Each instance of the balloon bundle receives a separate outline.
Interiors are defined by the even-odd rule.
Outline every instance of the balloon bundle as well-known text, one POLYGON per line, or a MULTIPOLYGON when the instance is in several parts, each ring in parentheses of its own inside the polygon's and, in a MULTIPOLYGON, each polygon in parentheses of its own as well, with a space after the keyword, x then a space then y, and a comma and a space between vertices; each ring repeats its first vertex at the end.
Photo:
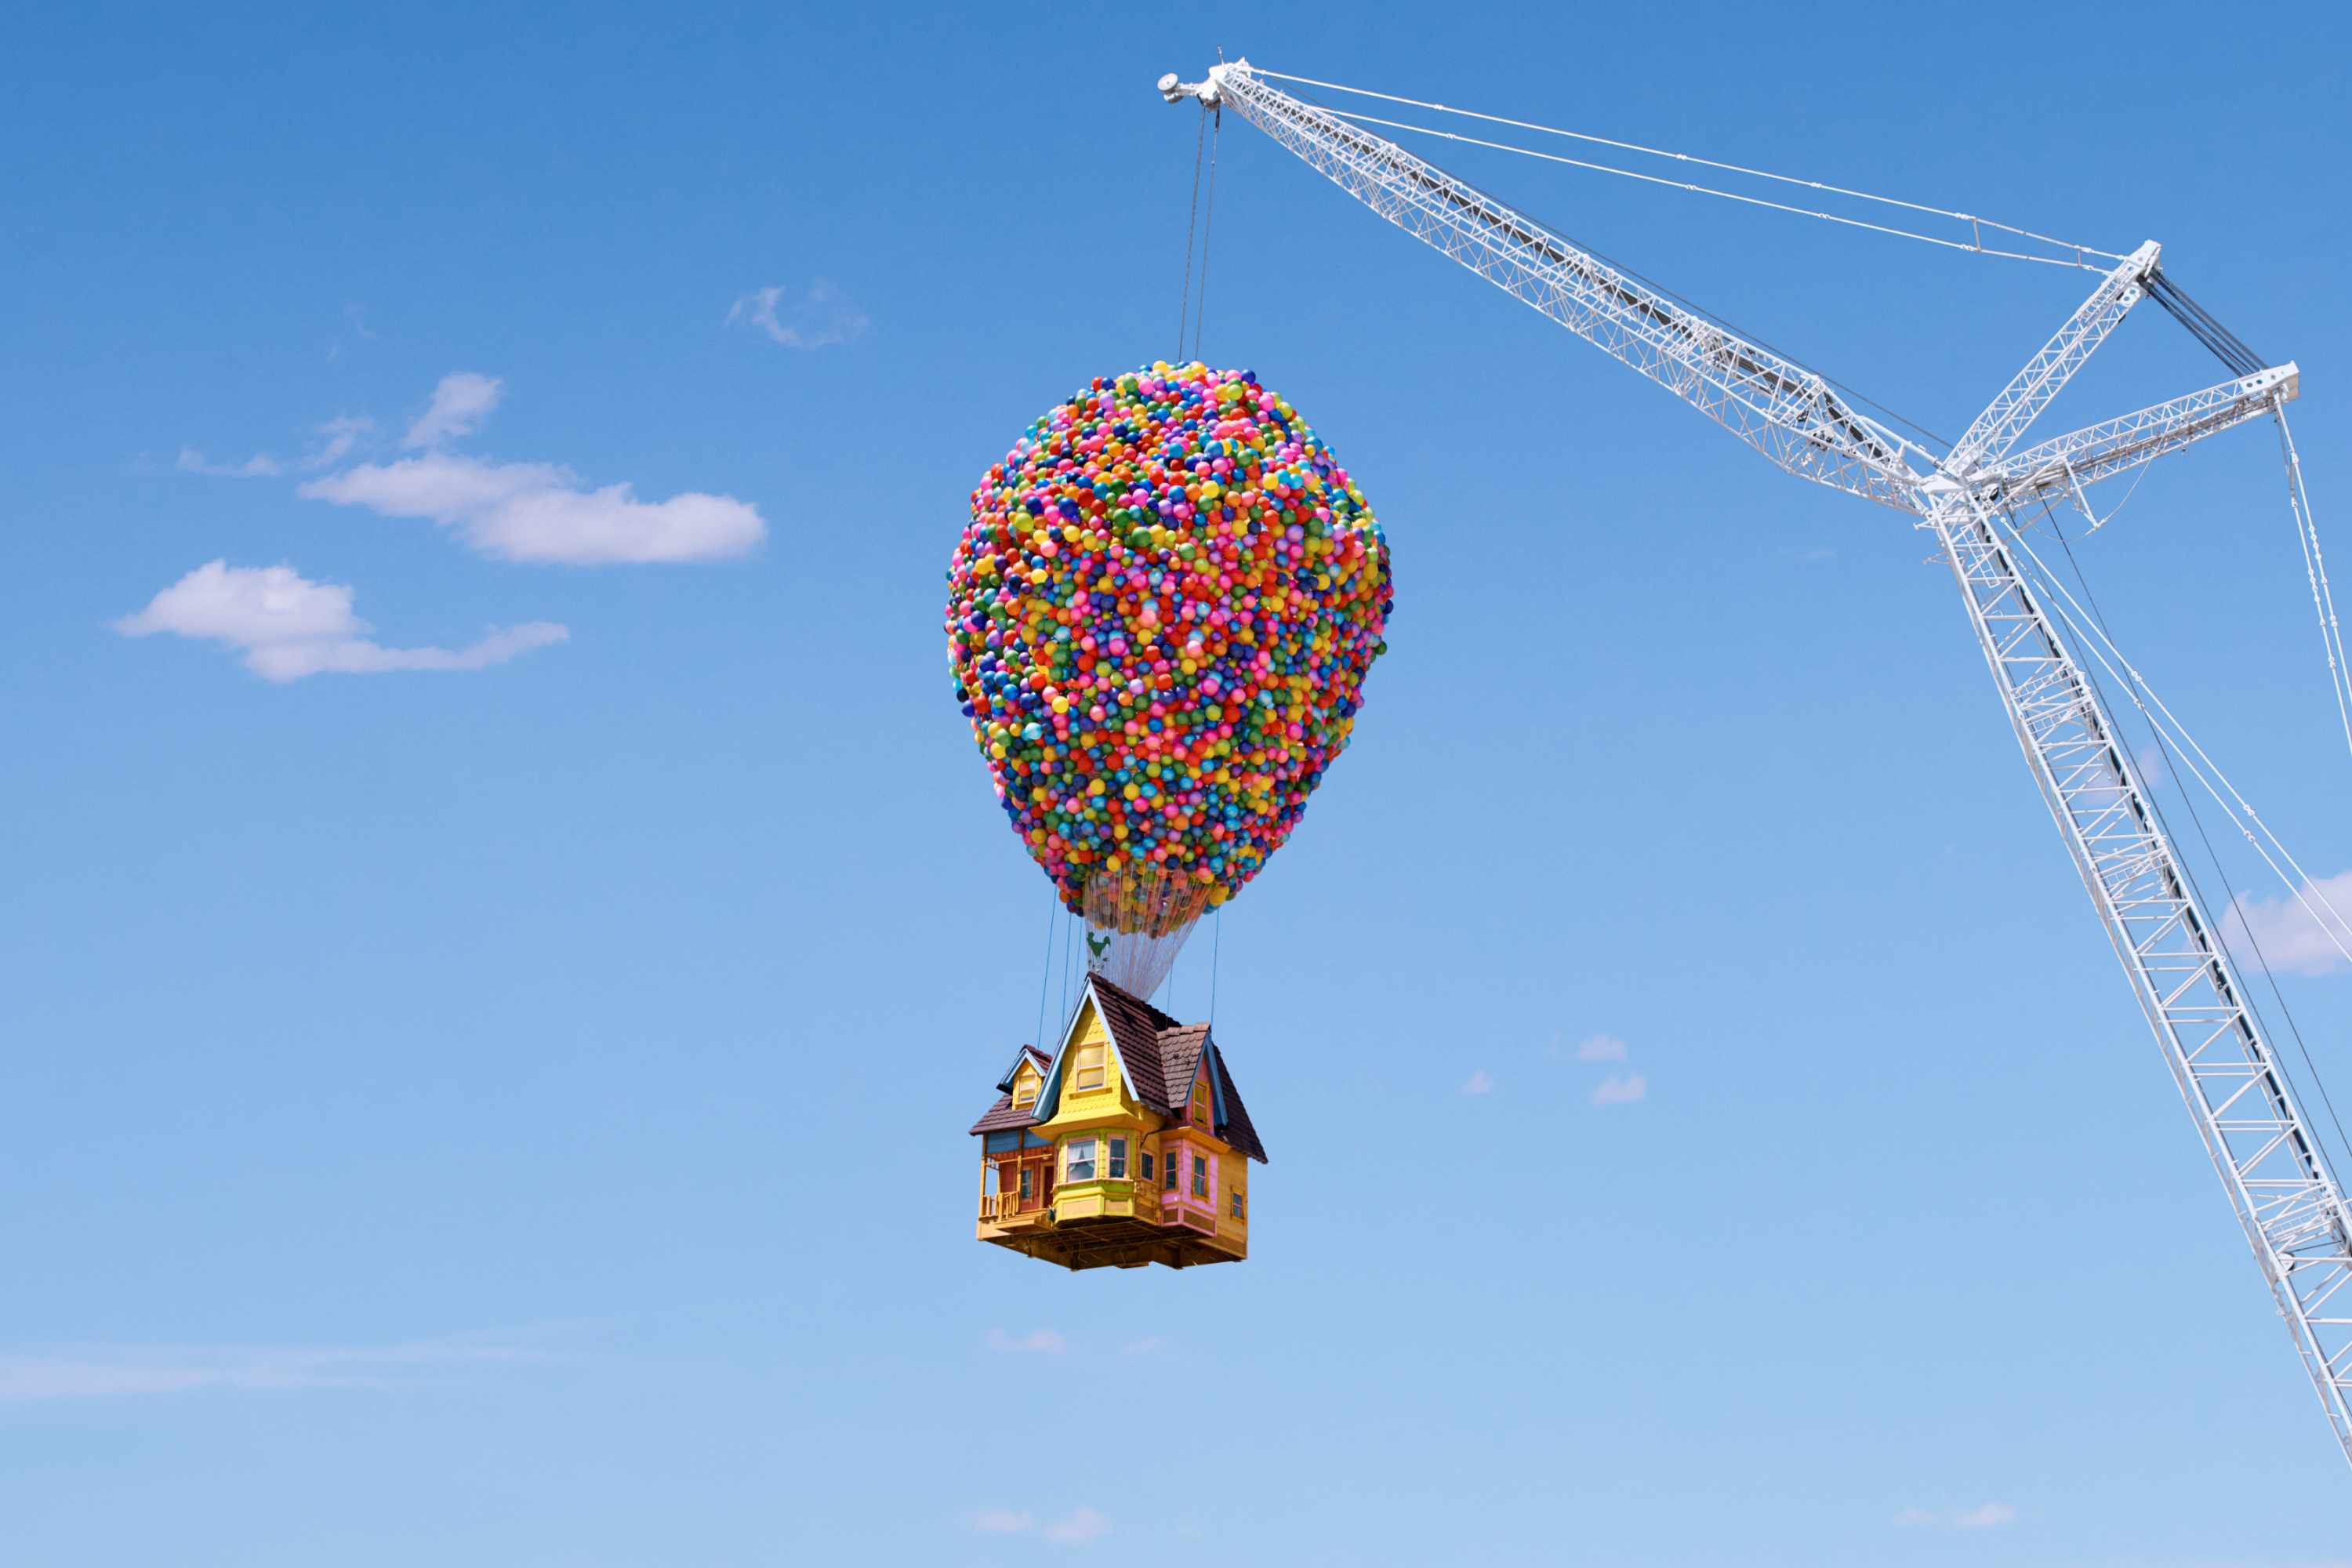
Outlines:
POLYGON ((1036 422, 971 496, 971 519, 952 555, 946 623, 956 691, 1016 833, 1076 912, 1089 875, 1145 873, 1197 885, 1213 907, 1245 885, 1286 838, 1351 731, 1392 605, 1388 545, 1363 497, 1309 427, 1250 373, 1162 363, 1116 378, 1099 378, 1036 422))

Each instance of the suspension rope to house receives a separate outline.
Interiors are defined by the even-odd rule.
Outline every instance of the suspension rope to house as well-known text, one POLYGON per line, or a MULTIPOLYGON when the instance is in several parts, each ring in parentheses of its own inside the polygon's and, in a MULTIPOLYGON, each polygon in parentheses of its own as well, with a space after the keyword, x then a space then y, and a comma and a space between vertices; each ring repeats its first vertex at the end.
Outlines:
POLYGON ((1679 180, 1326 106, 1331 113, 1356 121, 1426 134, 1781 211, 1959 250, 2094 271, 2106 268, 2084 258, 2095 256, 2110 262, 2125 260, 2125 255, 2065 240, 1974 215, 1656 148, 1284 73, 1255 69, 1257 75, 1644 154, 1951 219, 1969 225, 1969 240, 1942 237, 1679 180), (1993 247, 1983 243, 1987 228, 2056 247, 2072 254, 2061 257, 1993 247))

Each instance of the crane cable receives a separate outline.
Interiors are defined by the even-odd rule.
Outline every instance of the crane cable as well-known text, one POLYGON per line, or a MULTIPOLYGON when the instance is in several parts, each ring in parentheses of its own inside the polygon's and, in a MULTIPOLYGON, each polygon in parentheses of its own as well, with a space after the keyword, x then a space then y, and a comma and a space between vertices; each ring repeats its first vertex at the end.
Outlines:
POLYGON ((2279 431, 2288 485, 2288 501, 2295 524, 2322 635, 2332 689, 2338 705, 2348 749, 2352 751, 2352 666, 2347 666, 2342 636, 2333 603, 2316 530, 2305 488, 2297 454, 2281 403, 2273 409, 2279 431))
POLYGON ((1191 279, 1194 236, 1197 232, 1201 164, 1210 112, 1204 104, 1202 111, 1200 130, 1196 137, 1196 156, 1191 211, 1188 220, 1187 251, 1183 288, 1180 308, 1180 326, 1176 347, 1176 359, 1183 360, 1183 341, 1191 312, 1191 279))
POLYGON ((1959 241, 1634 171, 1338 109, 1329 111, 1355 121, 1417 132, 1714 196, 1964 251, 2094 271, 2106 269, 2082 258, 2092 255, 2117 262, 2126 258, 2122 254, 2070 242, 1980 216, 1699 157, 1302 77, 1253 68, 1254 74, 1624 150, 1958 220, 1970 225, 1971 240, 1959 241), (1989 247, 1982 241, 1987 227, 2071 250, 2072 258, 1989 247))

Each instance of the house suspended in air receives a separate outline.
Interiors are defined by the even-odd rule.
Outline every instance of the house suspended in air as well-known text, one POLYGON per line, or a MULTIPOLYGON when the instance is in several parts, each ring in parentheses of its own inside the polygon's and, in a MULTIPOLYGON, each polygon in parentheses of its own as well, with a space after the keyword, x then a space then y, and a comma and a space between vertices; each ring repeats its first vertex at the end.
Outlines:
POLYGON ((982 1176, 977 1238, 1074 1269, 1161 1263, 1175 1268, 1246 1258, 1250 1201, 1249 1162, 1267 1159, 1207 1024, 1182 1025, 1097 974, 1090 974, 1080 1002, 1052 1054, 1025 1046, 998 1086, 1000 1097, 971 1131, 982 1139, 982 1176))

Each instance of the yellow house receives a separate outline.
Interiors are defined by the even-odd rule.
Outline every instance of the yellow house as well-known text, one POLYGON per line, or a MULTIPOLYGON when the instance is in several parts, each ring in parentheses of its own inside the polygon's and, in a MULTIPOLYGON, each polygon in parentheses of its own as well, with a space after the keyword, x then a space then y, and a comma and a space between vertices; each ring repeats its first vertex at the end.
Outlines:
POLYGON ((1075 1269, 1106 1266, 1132 1268, 1157 1261, 1172 1268, 1244 1259, 1247 1254, 1251 1162, 1267 1159, 1207 1024, 1184 1025, 1092 974, 1054 1053, 1026 1046, 998 1086, 1000 1097, 971 1131, 983 1140, 978 1238, 1075 1269))

